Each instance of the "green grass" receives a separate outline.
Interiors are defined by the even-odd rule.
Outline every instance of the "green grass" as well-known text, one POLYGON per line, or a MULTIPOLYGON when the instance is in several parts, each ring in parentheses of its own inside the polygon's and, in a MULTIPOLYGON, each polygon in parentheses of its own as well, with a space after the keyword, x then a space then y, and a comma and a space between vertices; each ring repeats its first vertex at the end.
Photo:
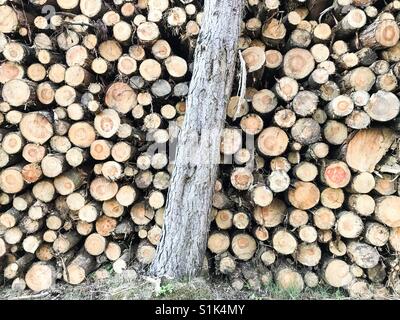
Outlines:
POLYGON ((21 295, 25 299, 57 299, 80 300, 98 300, 109 299, 113 300, 150 299, 181 299, 202 300, 206 299, 219 300, 239 299, 242 300, 269 300, 273 299, 288 300, 348 299, 346 292, 344 290, 323 286, 322 285, 315 288, 307 288, 302 291, 291 289, 285 290, 273 283, 269 283, 257 291, 251 290, 247 284, 242 291, 235 291, 226 280, 215 278, 211 279, 199 277, 183 281, 166 281, 162 282, 146 277, 138 275, 132 270, 128 270, 121 274, 113 274, 110 270, 108 278, 101 280, 95 280, 93 275, 89 276, 85 283, 75 286, 60 283, 53 289, 37 295, 28 290, 21 293, 15 292, 8 288, 0 289, 0 299, 21 299, 21 295))
POLYGON ((291 300, 296 300, 300 298, 301 296, 301 291, 296 288, 292 287, 290 287, 286 290, 278 286, 274 283, 270 283, 264 288, 266 296, 273 297, 274 299, 291 300))
MULTIPOLYGON (((274 282, 271 282, 266 285, 265 284, 260 292, 252 292, 249 297, 249 299, 260 300, 264 299, 287 300, 321 300, 330 299, 336 300, 347 299, 348 297, 345 291, 341 289, 337 289, 323 285, 320 285, 314 288, 310 288, 306 287, 302 292, 296 288, 290 288, 284 289, 275 284, 274 282)), ((249 287, 245 286, 246 290, 250 291, 249 287)))
POLYGON ((168 283, 166 284, 161 286, 158 292, 155 293, 156 298, 157 297, 160 297, 167 296, 173 293, 174 291, 174 285, 172 283, 168 283))

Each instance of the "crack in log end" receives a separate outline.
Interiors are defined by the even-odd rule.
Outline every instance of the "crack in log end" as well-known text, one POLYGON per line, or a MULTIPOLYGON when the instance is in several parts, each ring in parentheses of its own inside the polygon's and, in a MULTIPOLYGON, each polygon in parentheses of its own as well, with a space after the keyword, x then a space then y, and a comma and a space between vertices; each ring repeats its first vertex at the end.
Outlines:
POLYGON ((78 284, 90 275, 102 279, 110 273, 102 267, 108 260, 117 274, 129 268, 175 277, 197 274, 203 261, 203 270, 231 282, 236 291, 245 285, 256 291, 272 281, 283 290, 313 288, 322 282, 334 287, 343 287, 351 297, 377 298, 400 292, 399 265, 395 255, 400 251, 400 201, 399 190, 400 162, 400 103, 399 96, 400 62, 399 24, 400 0, 326 0, 206 0, 128 0, 0 0, 0 85, 0 278, 14 290, 48 290, 60 276, 68 284, 78 284), (56 2, 58 12, 49 9, 56 2))

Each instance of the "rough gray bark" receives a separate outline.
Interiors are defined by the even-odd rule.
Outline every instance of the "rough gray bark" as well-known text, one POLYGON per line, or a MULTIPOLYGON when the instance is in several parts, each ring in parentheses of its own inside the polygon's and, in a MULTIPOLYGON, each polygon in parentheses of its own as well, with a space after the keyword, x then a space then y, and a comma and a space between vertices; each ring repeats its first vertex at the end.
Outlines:
POLYGON ((210 221, 213 187, 215 183, 218 171, 220 139, 225 118, 225 108, 230 96, 234 75, 243 5, 243 0, 206 0, 202 25, 195 53, 195 60, 193 74, 191 79, 184 124, 179 136, 176 157, 166 206, 162 239, 157 249, 156 256, 151 266, 150 272, 157 277, 179 278, 198 274, 201 269, 205 253, 210 221))

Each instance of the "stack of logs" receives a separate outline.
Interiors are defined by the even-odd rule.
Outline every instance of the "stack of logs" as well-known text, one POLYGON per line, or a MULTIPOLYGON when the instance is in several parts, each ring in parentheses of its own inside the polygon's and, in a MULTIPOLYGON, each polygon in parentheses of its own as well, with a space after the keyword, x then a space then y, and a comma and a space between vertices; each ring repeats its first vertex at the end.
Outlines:
MULTIPOLYGON (((222 162, 213 200, 213 214, 205 266, 217 275, 223 275, 239 291, 246 283, 255 290, 273 280, 283 289, 313 287, 323 283, 347 290, 351 296, 373 297, 400 291, 400 266, 397 255, 400 250, 400 200, 398 187, 400 147, 398 142, 400 101, 398 97, 400 76, 400 1, 352 0, 247 0, 240 41, 237 76, 227 110, 227 123, 221 142, 222 162)), ((173 142, 183 121, 195 46, 202 19, 202 0, 0 0, 0 140, 0 269, 3 280, 17 290, 27 287, 35 291, 48 290, 59 278, 71 284, 80 284, 92 271, 100 278, 109 264, 118 273, 129 267, 141 268, 151 263, 162 232, 164 206, 173 164, 173 142)))

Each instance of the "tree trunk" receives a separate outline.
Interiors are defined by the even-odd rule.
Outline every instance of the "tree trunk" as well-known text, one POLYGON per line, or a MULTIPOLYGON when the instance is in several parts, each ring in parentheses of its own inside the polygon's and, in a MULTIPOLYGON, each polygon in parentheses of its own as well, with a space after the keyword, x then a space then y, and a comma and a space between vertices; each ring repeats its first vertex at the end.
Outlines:
POLYGON ((225 108, 230 96, 234 74, 238 45, 240 24, 242 16, 242 0, 206 0, 202 25, 195 54, 195 61, 192 80, 191 80, 184 123, 178 144, 175 163, 165 211, 163 234, 151 267, 151 273, 157 276, 163 276, 175 278, 194 275, 200 272, 206 248, 210 219, 213 187, 216 182, 219 159, 220 140, 225 118, 225 108))

